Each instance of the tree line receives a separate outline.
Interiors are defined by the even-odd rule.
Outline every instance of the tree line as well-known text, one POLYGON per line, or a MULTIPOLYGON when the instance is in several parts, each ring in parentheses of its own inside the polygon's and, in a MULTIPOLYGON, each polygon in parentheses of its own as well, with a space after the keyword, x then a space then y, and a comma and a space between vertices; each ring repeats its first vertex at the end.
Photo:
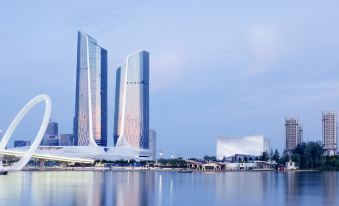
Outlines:
MULTIPOLYGON (((324 154, 324 150, 322 146, 320 141, 312 141, 308 142, 304 142, 297 145, 296 148, 289 152, 285 150, 280 157, 278 149, 271 153, 271 159, 277 162, 278 166, 283 165, 290 160, 296 163, 297 167, 298 165, 300 169, 310 169, 333 170, 339 170, 339 156, 337 155, 329 156, 324 154)), ((266 154, 261 155, 264 156, 270 156, 266 154)))

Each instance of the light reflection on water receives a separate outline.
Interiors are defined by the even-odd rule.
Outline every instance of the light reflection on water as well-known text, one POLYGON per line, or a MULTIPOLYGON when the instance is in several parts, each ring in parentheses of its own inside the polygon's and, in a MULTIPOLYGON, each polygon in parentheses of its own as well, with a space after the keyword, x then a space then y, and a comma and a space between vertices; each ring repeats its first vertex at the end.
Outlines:
POLYGON ((199 173, 185 174, 173 172, 97 172, 58 171, 54 172, 13 172, 6 176, 0 176, 0 205, 95 205, 112 205, 123 206, 156 205, 267 205, 323 205, 327 206, 334 205, 339 205, 338 180, 339 173, 333 172, 292 172, 288 173, 268 172, 237 172, 215 173, 199 173))

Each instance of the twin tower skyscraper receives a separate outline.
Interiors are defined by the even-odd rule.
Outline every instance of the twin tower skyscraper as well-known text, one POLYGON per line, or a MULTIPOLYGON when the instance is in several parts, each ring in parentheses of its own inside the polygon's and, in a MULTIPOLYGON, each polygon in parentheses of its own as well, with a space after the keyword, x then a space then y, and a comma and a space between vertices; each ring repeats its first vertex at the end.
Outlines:
MULTIPOLYGON (((107 106, 108 93, 107 89, 108 79, 108 72, 107 51, 97 44, 96 40, 88 35, 78 31, 77 54, 76 89, 75 112, 73 131, 76 145, 81 146, 107 146, 107 122, 108 117, 107 112, 107 106)), ((149 53, 146 51, 140 51, 132 54, 127 57, 125 65, 118 68, 116 72, 115 106, 114 113, 114 128, 113 137, 115 146, 120 146, 124 145, 139 149, 149 149, 149 53)))

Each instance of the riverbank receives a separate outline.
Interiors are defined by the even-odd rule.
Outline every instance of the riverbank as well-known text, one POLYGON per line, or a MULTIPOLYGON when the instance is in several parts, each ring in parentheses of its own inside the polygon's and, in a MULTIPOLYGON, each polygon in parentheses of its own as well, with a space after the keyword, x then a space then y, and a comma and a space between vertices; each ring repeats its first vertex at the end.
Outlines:
MULTIPOLYGON (((327 170, 308 169, 288 170, 280 171, 270 168, 257 169, 245 170, 223 170, 219 171, 207 170, 194 170, 183 168, 160 168, 138 167, 115 167, 111 168, 95 167, 71 167, 63 168, 57 167, 53 167, 51 168, 27 168, 23 170, 26 171, 41 171, 39 172, 48 171, 94 171, 107 172, 111 171, 114 172, 125 172, 137 171, 135 172, 142 171, 140 172, 145 171, 168 172, 175 172, 190 171, 196 173, 217 173, 238 172, 281 172, 285 173, 306 172, 322 172, 327 170)), ((333 170, 328 170, 331 171, 333 170)))

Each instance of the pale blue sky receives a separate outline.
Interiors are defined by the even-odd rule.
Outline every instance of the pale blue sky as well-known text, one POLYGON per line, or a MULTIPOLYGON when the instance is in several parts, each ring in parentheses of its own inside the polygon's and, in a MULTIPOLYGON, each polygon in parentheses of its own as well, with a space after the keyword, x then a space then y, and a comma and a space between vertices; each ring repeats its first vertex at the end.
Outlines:
POLYGON ((304 140, 321 140, 321 111, 326 110, 339 111, 339 1, 170 1, 59 1, 52 3, 45 1, 9 1, 0 5, 0 55, 1 59, 0 92, 1 99, 0 118, 0 128, 5 129, 18 110, 33 96, 40 93, 49 93, 53 102, 53 119, 59 122, 61 132, 72 133, 72 120, 74 113, 75 78, 76 70, 76 45, 77 29, 95 37, 99 44, 108 50, 109 68, 109 143, 112 144, 115 69, 124 62, 127 55, 137 50, 144 49, 151 53, 151 127, 156 129, 158 136, 158 149, 170 154, 187 157, 208 154, 215 154, 217 136, 240 136, 261 133, 270 139, 273 147, 283 149, 284 145, 284 116, 298 116, 304 125, 304 140))

